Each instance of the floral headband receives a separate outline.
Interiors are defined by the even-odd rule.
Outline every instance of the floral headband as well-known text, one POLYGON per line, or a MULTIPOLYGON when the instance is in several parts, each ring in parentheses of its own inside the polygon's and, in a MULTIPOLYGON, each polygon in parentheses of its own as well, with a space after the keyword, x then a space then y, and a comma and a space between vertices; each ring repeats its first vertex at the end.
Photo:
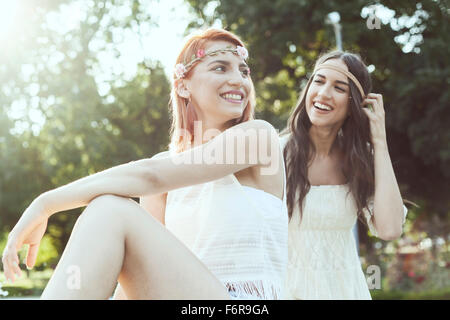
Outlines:
POLYGON ((219 49, 207 52, 203 49, 199 49, 196 54, 191 56, 191 61, 188 63, 178 63, 175 67, 175 73, 176 79, 183 79, 186 74, 193 66, 197 62, 207 56, 213 56, 222 53, 230 52, 241 57, 242 59, 247 60, 248 56, 248 52, 247 49, 241 46, 234 48, 232 46, 228 46, 223 49, 219 49))

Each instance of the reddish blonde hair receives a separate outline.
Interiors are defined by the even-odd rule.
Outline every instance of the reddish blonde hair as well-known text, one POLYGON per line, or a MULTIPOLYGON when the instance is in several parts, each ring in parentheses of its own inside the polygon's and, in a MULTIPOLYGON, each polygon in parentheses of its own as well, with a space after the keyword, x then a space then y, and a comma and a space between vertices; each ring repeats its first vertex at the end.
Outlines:
MULTIPOLYGON (((171 96, 169 105, 171 110, 172 118, 172 123, 170 132, 171 136, 171 144, 170 148, 177 152, 185 151, 193 143, 194 135, 194 123, 197 119, 196 111, 191 108, 187 109, 188 99, 178 96, 177 89, 177 80, 175 74, 173 74, 171 96)), ((210 28, 200 33, 196 33, 189 36, 176 60, 176 64, 181 63, 185 64, 189 62, 192 56, 200 49, 204 49, 207 43, 211 41, 226 41, 238 46, 244 47, 243 42, 235 35, 223 29, 210 28)), ((244 109, 242 116, 236 119, 233 125, 250 120, 254 118, 255 98, 255 91, 251 78, 249 78, 251 87, 248 104, 244 109)), ((189 69, 183 78, 187 79, 190 77, 195 65, 189 69)))

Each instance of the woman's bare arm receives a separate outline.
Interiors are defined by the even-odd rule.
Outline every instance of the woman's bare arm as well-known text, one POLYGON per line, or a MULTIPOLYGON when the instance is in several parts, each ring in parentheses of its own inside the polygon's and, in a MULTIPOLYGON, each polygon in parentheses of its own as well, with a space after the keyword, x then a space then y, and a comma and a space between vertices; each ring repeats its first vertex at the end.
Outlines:
POLYGON ((117 166, 81 179, 45 193, 40 196, 48 215, 63 211, 85 206, 93 199, 99 195, 110 194, 126 197, 140 197, 155 194, 162 194, 174 189, 211 181, 253 166, 259 166, 262 174, 276 174, 279 167, 279 144, 276 131, 270 124, 262 120, 253 120, 236 125, 226 130, 206 143, 181 153, 161 158, 144 159, 117 166))
POLYGON ((374 151, 375 185, 374 206, 372 220, 379 237, 384 240, 393 240, 401 236, 403 227, 404 217, 404 213, 402 199, 389 154, 387 143, 385 125, 385 115, 382 95, 378 94, 370 93, 364 101, 364 104, 372 104, 373 110, 362 108, 369 118, 374 151))

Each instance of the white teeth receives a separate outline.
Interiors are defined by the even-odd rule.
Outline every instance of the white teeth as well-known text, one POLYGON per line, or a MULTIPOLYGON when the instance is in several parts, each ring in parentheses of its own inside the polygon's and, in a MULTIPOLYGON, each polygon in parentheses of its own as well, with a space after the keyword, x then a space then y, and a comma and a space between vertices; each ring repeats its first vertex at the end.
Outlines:
POLYGON ((233 94, 224 94, 223 97, 226 99, 237 100, 241 101, 239 100, 243 100, 242 99, 241 95, 233 94))
POLYGON ((331 111, 332 109, 332 108, 326 105, 324 105, 320 103, 316 102, 315 104, 314 102, 314 106, 322 110, 324 110, 331 111))

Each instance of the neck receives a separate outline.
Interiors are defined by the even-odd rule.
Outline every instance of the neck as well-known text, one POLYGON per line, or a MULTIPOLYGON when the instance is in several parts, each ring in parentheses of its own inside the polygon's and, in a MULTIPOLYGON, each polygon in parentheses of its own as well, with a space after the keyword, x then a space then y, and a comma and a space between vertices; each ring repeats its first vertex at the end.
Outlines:
POLYGON ((194 126, 194 145, 197 145, 205 143, 212 139, 227 129, 232 126, 232 121, 226 122, 226 123, 218 121, 208 120, 202 119, 198 119, 194 126))
POLYGON ((338 132, 340 128, 338 127, 318 127, 313 125, 309 130, 309 134, 316 151, 316 157, 322 158, 329 157, 333 151, 334 142, 335 142, 338 132))

